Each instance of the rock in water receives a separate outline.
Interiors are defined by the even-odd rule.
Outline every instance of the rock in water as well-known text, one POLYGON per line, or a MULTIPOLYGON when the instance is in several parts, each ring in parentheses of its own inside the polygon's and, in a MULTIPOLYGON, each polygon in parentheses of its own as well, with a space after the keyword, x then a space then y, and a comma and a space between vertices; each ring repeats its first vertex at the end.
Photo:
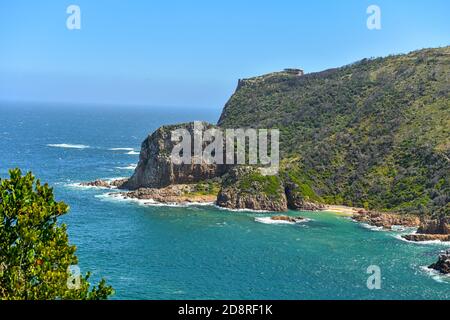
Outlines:
POLYGON ((409 241, 419 242, 430 241, 443 241, 445 242, 450 241, 450 235, 434 234, 407 234, 409 235, 404 235, 401 237, 409 241))
POLYGON ((450 235, 450 218, 439 218, 441 219, 430 220, 426 220, 422 222, 418 230, 417 229, 417 233, 422 234, 435 234, 446 235, 450 235))
POLYGON ((415 216, 406 215, 402 215, 390 213, 370 212, 361 211, 354 215, 353 214, 353 219, 359 222, 365 223, 386 229, 391 229, 395 225, 409 227, 417 227, 420 223, 420 219, 415 216))
POLYGON ((281 215, 279 216, 275 216, 271 217, 271 220, 278 221, 285 221, 293 223, 299 223, 305 221, 305 218, 301 217, 292 217, 281 215))
POLYGON ((429 266, 430 269, 433 269, 438 271, 444 274, 450 274, 450 252, 448 249, 446 252, 440 255, 438 261, 435 263, 429 266))
MULTIPOLYGON (((188 184, 206 180, 221 176, 224 170, 224 165, 206 164, 185 164, 177 165, 172 162, 171 156, 174 146, 178 144, 178 141, 172 141, 172 131, 179 129, 184 129, 188 131, 192 139, 191 144, 191 154, 193 157, 194 141, 194 122, 188 123, 161 127, 152 134, 142 143, 139 162, 137 167, 133 175, 123 187, 127 189, 134 190, 141 188, 162 188, 174 184, 188 184)), ((205 131, 215 126, 202 121, 202 130, 205 131)))

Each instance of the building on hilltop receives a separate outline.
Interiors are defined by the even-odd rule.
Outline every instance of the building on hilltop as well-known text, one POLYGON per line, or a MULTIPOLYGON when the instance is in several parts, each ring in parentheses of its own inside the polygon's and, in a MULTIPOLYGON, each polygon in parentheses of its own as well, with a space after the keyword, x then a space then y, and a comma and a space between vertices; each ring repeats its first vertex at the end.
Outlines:
POLYGON ((300 69, 292 68, 287 68, 283 70, 287 73, 290 74, 299 76, 303 76, 304 74, 304 70, 300 69))

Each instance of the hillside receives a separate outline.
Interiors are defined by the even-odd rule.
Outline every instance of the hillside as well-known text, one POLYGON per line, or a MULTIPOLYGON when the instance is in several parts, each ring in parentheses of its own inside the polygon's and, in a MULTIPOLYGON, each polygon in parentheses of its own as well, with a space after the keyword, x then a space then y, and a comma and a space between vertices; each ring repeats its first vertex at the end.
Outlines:
POLYGON ((219 121, 218 126, 232 128, 247 127, 280 129, 281 153, 283 160, 283 169, 281 176, 284 182, 298 186, 296 192, 303 198, 316 202, 360 206, 378 210, 450 215, 450 47, 416 51, 409 54, 363 60, 348 66, 300 76, 289 72, 279 72, 240 81, 238 88, 225 107, 219 121))

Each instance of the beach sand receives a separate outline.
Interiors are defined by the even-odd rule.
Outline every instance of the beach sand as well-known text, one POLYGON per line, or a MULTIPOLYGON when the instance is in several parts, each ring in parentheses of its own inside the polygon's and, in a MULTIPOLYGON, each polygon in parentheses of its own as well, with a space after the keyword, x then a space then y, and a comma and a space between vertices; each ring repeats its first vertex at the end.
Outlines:
POLYGON ((338 205, 326 205, 326 209, 323 211, 327 212, 331 212, 339 215, 346 216, 351 216, 361 210, 365 210, 364 209, 338 205))

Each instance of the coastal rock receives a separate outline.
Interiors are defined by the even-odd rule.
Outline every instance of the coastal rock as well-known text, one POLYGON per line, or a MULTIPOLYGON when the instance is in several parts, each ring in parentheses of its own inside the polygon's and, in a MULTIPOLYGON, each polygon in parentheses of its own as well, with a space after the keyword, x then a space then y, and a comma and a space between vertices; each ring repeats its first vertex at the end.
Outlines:
POLYGON ((283 215, 279 215, 281 216, 273 216, 272 215, 271 220, 278 221, 285 221, 293 223, 297 223, 301 222, 305 220, 305 218, 301 217, 291 217, 283 215))
POLYGON ((450 274, 450 252, 448 249, 446 252, 439 255, 439 258, 437 262, 429 266, 430 269, 433 269, 438 271, 444 274, 450 274))
POLYGON ((188 184, 179 184, 177 185, 173 185, 163 188, 140 188, 136 190, 119 193, 125 199, 151 200, 163 204, 175 204, 198 203, 214 203, 218 195, 213 193, 209 194, 205 193, 199 193, 198 185, 194 184, 186 185, 188 184))
POLYGON ((288 208, 292 210, 309 211, 318 211, 326 209, 324 204, 317 203, 310 201, 303 196, 299 189, 298 185, 294 183, 290 182, 286 184, 285 190, 288 204, 288 208))
POLYGON ((416 234, 407 235, 401 236, 406 240, 419 242, 428 241, 436 241, 434 240, 443 241, 450 241, 450 228, 449 221, 450 223, 450 218, 443 218, 431 220, 423 220, 420 225, 418 229, 416 234))
POLYGON ((426 220, 422 221, 420 226, 417 231, 417 233, 424 234, 431 234, 446 235, 450 235, 450 218, 444 218, 443 216, 443 218, 431 220, 426 220))
POLYGON ((434 234, 417 234, 419 233, 415 234, 404 235, 401 237, 409 241, 419 242, 428 241, 450 241, 450 235, 434 234))
POLYGON ((416 227, 420 224, 420 220, 418 217, 409 215, 403 215, 391 213, 368 212, 362 211, 361 212, 353 215, 353 219, 359 222, 379 227, 386 229, 391 229, 394 225, 409 227, 416 227))
POLYGON ((281 180, 278 176, 264 176, 259 172, 258 168, 248 167, 233 167, 223 180, 222 187, 217 198, 217 205, 225 208, 234 209, 246 209, 268 211, 278 212, 279 211, 287 211, 287 200, 281 180))
POLYGON ((117 188, 121 189, 123 186, 128 180, 129 179, 120 179, 108 181, 97 179, 99 180, 97 180, 90 182, 81 183, 82 186, 94 187, 103 188, 109 188, 109 189, 113 188, 117 188))
MULTIPOLYGON (((172 133, 174 130, 181 129, 187 130, 192 139, 191 145, 194 146, 193 140, 194 138, 195 124, 192 122, 188 123, 161 127, 152 134, 142 143, 139 162, 132 177, 124 184, 124 188, 131 190, 135 190, 141 188, 163 188, 173 184, 185 184, 194 183, 216 177, 220 177, 224 172, 225 166, 205 163, 199 164, 183 164, 177 165, 172 162, 171 155, 174 146, 179 143, 176 141, 172 141, 172 133)), ((203 121, 201 125, 203 132, 214 127, 214 126, 203 121)))

